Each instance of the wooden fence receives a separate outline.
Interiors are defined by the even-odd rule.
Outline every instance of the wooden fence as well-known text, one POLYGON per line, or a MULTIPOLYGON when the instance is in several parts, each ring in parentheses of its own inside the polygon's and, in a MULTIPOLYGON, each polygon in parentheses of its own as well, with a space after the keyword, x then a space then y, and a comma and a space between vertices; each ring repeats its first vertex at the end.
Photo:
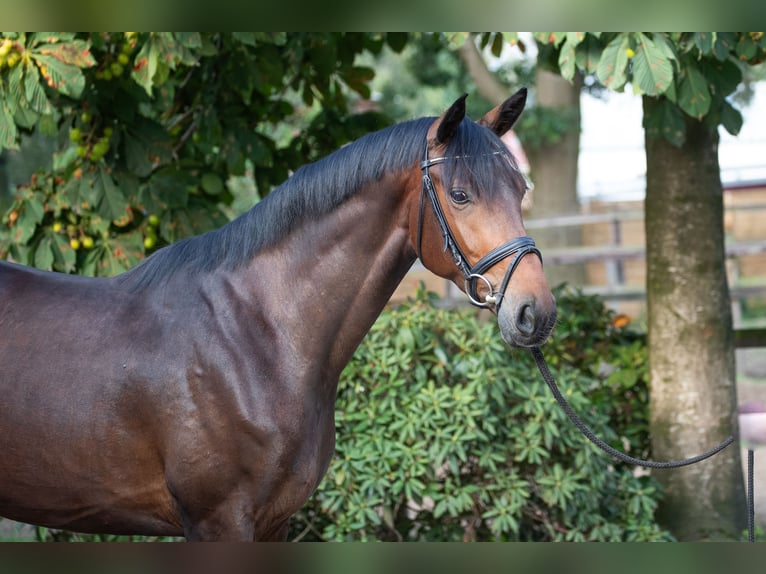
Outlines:
MULTIPOLYGON (((645 288, 625 284, 624 261, 645 258, 645 245, 623 245, 623 227, 626 222, 643 220, 643 212, 631 210, 536 219, 526 221, 525 226, 533 236, 535 229, 572 226, 584 226, 598 224, 607 224, 611 230, 611 240, 610 244, 573 246, 562 248, 546 248, 544 256, 547 264, 561 265, 603 262, 606 269, 606 284, 590 284, 582 286, 585 292, 601 296, 606 300, 633 300, 645 298, 645 288)), ((727 259, 749 255, 766 254, 766 213, 764 213, 764 238, 743 241, 727 240, 725 246, 727 259)), ((730 286, 732 299, 739 300, 756 295, 766 294, 766 277, 752 278, 745 282, 738 282, 736 277, 730 286)), ((727 211, 745 211, 766 210, 766 203, 736 205, 728 207, 727 211)))

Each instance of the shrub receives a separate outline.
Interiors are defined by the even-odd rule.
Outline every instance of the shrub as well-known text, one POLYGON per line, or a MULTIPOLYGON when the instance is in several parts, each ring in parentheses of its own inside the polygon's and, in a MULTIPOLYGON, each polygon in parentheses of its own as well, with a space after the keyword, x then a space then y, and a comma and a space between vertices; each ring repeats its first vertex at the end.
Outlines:
MULTIPOLYGON (((326 476, 309 502, 292 521, 290 538, 305 540, 558 540, 641 541, 670 539, 670 535, 658 527, 653 517, 661 490, 651 476, 636 476, 633 468, 616 462, 592 446, 564 416, 525 350, 509 348, 502 340, 490 315, 467 309, 447 310, 434 305, 433 297, 421 292, 415 300, 382 314, 343 373, 336 400, 337 451, 326 476)), ((562 288, 557 291, 560 314, 559 325, 545 351, 563 393, 586 423, 599 435, 619 449, 628 447, 635 456, 648 454, 645 357, 645 336, 632 330, 595 298, 562 288)))

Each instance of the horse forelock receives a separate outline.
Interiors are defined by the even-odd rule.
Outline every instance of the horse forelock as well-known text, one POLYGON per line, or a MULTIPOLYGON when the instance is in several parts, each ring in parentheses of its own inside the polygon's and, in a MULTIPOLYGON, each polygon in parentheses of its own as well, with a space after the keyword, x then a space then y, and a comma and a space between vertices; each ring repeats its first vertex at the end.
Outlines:
POLYGON ((449 159, 444 163, 443 179, 446 186, 450 186, 456 181, 467 183, 478 194, 491 198, 497 193, 510 189, 512 193, 524 194, 526 183, 524 177, 515 159, 501 139, 489 129, 466 118, 460 125, 455 136, 449 143, 443 155, 449 159))

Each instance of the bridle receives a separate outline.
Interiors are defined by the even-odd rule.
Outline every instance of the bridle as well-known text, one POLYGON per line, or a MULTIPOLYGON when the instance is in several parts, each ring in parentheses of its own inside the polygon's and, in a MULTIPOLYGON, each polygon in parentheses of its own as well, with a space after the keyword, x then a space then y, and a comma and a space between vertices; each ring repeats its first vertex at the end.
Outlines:
MULTIPOLYGON (((542 256, 531 237, 525 236, 516 238, 492 250, 472 266, 458 244, 452 232, 436 192, 435 186, 429 172, 429 167, 453 159, 458 159, 462 156, 428 158, 428 147, 426 144, 425 159, 419 164, 423 174, 419 210, 417 236, 417 245, 418 257, 423 261, 421 249, 423 215, 426 196, 429 200, 444 240, 444 251, 449 251, 454 262, 464 277, 465 291, 471 303, 479 307, 488 307, 494 304, 496 311, 500 308, 507 286, 513 273, 525 255, 535 253, 542 263, 542 256), (495 290, 492 284, 483 274, 499 262, 512 256, 514 256, 506 271, 499 289, 495 290), (478 292, 478 285, 480 281, 486 285, 488 292, 482 299, 478 292)), ((498 155, 503 152, 493 152, 498 155)))

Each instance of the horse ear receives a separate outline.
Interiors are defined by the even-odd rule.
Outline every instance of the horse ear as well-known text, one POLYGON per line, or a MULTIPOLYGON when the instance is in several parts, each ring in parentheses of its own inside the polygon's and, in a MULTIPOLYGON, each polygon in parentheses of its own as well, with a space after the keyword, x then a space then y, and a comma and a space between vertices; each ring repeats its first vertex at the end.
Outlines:
POLYGON ((436 143, 442 145, 447 143, 455 134, 459 125, 465 117, 466 111, 466 106, 465 102, 468 94, 466 93, 456 100, 445 113, 441 116, 436 136, 436 143))
POLYGON ((483 117, 477 122, 489 128, 498 136, 502 136, 510 130, 522 112, 526 103, 527 93, 526 87, 520 89, 501 104, 492 109, 483 117))

